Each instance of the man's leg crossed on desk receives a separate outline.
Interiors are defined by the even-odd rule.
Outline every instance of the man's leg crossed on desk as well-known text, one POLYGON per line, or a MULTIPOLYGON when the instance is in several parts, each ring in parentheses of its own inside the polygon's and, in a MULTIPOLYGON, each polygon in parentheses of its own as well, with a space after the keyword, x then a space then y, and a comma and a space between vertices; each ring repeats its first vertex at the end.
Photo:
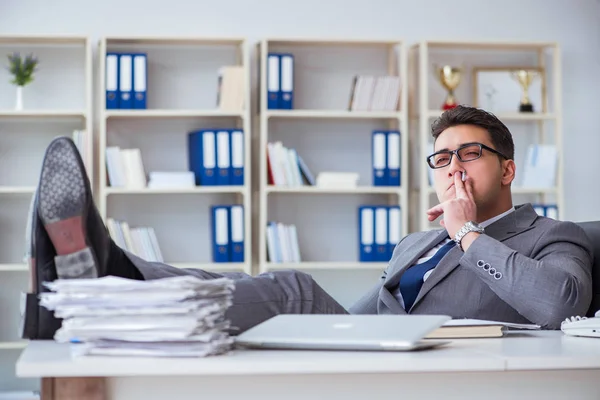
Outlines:
POLYGON ((30 292, 27 297, 22 337, 30 339, 50 339, 61 324, 49 311, 38 305, 37 294, 47 290, 41 283, 58 279, 76 279, 100 277, 110 275, 132 279, 149 280, 181 275, 193 275, 203 279, 212 279, 227 277, 235 280, 233 303, 225 315, 241 332, 277 314, 317 313, 322 314, 343 314, 348 312, 328 294, 307 274, 292 270, 268 272, 254 277, 243 273, 233 272, 221 274, 197 269, 180 269, 162 263, 148 262, 122 249, 113 242, 92 199, 91 188, 83 162, 74 143, 68 137, 60 137, 53 140, 47 148, 43 161, 39 184, 33 199, 27 229, 31 279, 30 292))

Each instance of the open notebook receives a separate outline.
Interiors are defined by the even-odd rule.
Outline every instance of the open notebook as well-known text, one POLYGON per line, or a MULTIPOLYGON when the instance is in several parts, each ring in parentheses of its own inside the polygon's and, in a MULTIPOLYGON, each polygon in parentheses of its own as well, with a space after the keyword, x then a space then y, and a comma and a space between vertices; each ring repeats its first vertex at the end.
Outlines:
POLYGON ((496 321, 472 319, 454 319, 446 322, 442 327, 435 330, 425 337, 428 339, 445 339, 468 338, 481 338, 502 337, 509 330, 535 330, 540 329, 540 325, 530 324, 520 324, 496 321))

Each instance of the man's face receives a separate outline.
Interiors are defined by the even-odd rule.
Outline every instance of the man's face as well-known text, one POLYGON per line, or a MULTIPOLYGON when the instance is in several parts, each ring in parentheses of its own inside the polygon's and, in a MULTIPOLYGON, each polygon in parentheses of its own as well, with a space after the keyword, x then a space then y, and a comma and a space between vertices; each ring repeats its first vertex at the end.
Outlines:
MULTIPOLYGON (((493 152, 483 149, 480 159, 462 163, 454 153, 450 165, 433 170, 435 189, 440 202, 455 198, 454 173, 465 171, 468 179, 472 185, 475 202, 478 209, 483 208, 487 205, 497 201, 502 186, 509 184, 515 175, 505 174, 506 164, 513 161, 506 161, 493 152)), ((435 152, 442 150, 455 150, 465 143, 480 143, 495 149, 491 142, 489 134, 485 129, 471 125, 458 125, 444 130, 438 137, 435 143, 435 152)))

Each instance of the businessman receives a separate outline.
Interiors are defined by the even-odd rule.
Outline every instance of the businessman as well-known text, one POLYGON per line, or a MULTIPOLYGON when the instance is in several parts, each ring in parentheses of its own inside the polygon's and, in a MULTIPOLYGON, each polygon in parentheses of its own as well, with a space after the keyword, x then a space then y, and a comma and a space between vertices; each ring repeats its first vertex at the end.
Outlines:
POLYGON ((77 149, 69 138, 55 138, 47 149, 28 224, 31 242, 31 292, 27 297, 23 336, 30 339, 51 338, 61 324, 48 311, 38 305, 36 294, 46 290, 41 283, 58 279, 92 278, 108 275, 145 280, 188 274, 207 279, 227 276, 235 280, 234 303, 225 315, 241 332, 279 313, 430 314, 445 314, 457 318, 471 318, 538 324, 547 329, 557 329, 566 317, 586 314, 591 301, 592 250, 587 235, 575 224, 538 216, 530 204, 512 206, 511 185, 515 177, 514 144, 508 128, 493 115, 479 109, 461 106, 445 112, 432 126, 435 152, 425 160, 432 169, 439 203, 427 211, 430 222, 440 218, 441 229, 409 234, 398 243, 387 267, 370 291, 347 311, 305 273, 292 270, 266 273, 253 277, 240 273, 219 274, 201 270, 176 268, 160 263, 148 262, 120 248, 112 241, 91 197, 90 185, 77 149))

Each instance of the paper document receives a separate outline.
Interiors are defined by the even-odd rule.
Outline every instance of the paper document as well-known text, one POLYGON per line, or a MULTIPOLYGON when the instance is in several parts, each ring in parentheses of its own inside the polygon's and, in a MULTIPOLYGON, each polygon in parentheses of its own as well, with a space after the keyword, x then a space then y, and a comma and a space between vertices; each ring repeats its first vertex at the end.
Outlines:
POLYGON ((541 329, 540 325, 530 324, 522 324, 506 322, 488 320, 472 319, 453 319, 446 322, 443 326, 473 326, 494 325, 498 325, 506 327, 512 329, 517 329, 532 330, 541 329))
POLYGON ((146 346, 142 346, 138 343, 122 343, 115 341, 108 341, 96 342, 92 345, 88 344, 77 344, 72 346, 71 353, 76 356, 85 355, 143 356, 158 357, 202 357, 224 353, 230 349, 233 339, 217 343, 205 343, 191 344, 187 342, 183 342, 175 344, 171 343, 162 344, 154 343, 146 346))
POLYGON ((177 357, 200 357, 225 353, 232 348, 233 340, 227 332, 231 324, 225 317, 226 310, 232 305, 233 281, 226 278, 206 280, 191 276, 182 276, 146 281, 139 281, 109 276, 97 279, 84 279, 59 280, 45 284, 52 292, 40 293, 40 304, 53 311, 63 322, 53 338, 57 341, 74 343, 71 348, 74 355, 168 356, 177 357))

